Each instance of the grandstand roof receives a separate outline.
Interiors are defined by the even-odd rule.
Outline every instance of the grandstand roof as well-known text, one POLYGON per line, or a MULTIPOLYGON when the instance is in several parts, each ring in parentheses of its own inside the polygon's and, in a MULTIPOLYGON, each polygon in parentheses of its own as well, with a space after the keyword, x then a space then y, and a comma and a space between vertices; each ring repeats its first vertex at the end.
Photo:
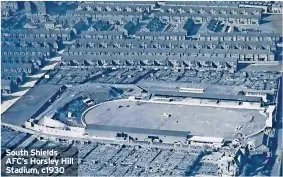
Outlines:
POLYGON ((195 98, 210 99, 221 100, 240 101, 257 102, 261 102, 262 100, 262 98, 260 97, 256 97, 240 95, 228 95, 220 94, 202 93, 194 93, 182 92, 165 90, 149 89, 148 91, 153 94, 156 95, 164 96, 183 97, 190 97, 195 98))

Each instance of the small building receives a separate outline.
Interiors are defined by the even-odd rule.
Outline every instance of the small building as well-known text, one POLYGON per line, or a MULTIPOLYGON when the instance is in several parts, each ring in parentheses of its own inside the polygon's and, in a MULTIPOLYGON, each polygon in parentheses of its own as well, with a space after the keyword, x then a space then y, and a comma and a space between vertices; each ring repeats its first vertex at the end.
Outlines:
POLYGON ((75 24, 73 28, 74 33, 77 35, 81 33, 83 31, 87 30, 88 26, 86 22, 82 20, 81 20, 75 24))
POLYGON ((16 12, 19 8, 18 2, 14 1, 2 1, 1 4, 1 10, 4 9, 8 9, 13 12, 16 12))
POLYGON ((17 84, 16 86, 15 83, 10 80, 1 79, 1 93, 4 94, 10 94, 14 92, 17 88, 17 84))
POLYGON ((197 136, 192 136, 187 139, 188 144, 195 146, 207 146, 213 148, 221 148, 224 144, 225 142, 223 138, 213 137, 197 136))
POLYGON ((277 3, 279 4, 272 4, 270 10, 271 13, 278 14, 283 14, 283 6, 282 2, 278 1, 277 3))
POLYGON ((25 1, 24 4, 24 10, 26 15, 31 15, 32 14, 31 3, 30 1, 25 1))
POLYGON ((104 31, 83 31, 80 36, 81 38, 85 38, 100 39, 122 39, 123 37, 123 32, 118 32, 112 31, 108 32, 104 31))
POLYGON ((265 90, 260 91, 252 90, 245 90, 244 92, 245 96, 250 96, 261 97, 265 103, 266 101, 267 103, 267 100, 268 92, 264 91, 265 90))
POLYGON ((26 79, 26 73, 22 72, 1 72, 1 79, 8 80, 10 80, 14 82, 16 86, 17 85, 21 85, 26 79))
POLYGON ((246 152, 246 148, 239 148, 235 149, 232 149, 223 153, 222 157, 218 160, 218 172, 219 176, 239 176, 241 171, 242 171, 243 166, 246 164, 246 157, 247 159, 246 152))
POLYGON ((46 5, 44 1, 39 2, 41 1, 33 1, 30 3, 34 3, 34 4, 36 7, 36 11, 38 15, 46 15, 47 13, 46 5))
POLYGON ((258 134, 255 139, 252 143, 252 147, 253 151, 250 151, 251 156, 252 155, 263 154, 269 154, 269 153, 271 149, 269 148, 272 148, 274 141, 275 143, 274 138, 269 137, 268 135, 263 132, 259 134, 258 134))
POLYGON ((2 8, 1 11, 1 16, 2 18, 7 17, 8 17, 12 14, 11 13, 10 9, 6 8, 2 8))
POLYGON ((2 66, 1 71, 4 72, 23 72, 27 74, 27 75, 32 74, 36 71, 36 69, 34 65, 29 63, 22 64, 18 64, 14 63, 16 64, 6 63, 2 63, 2 66))
POLYGON ((55 23, 53 22, 47 22, 44 24, 45 28, 49 30, 50 29, 54 29, 55 27, 55 23))
POLYGON ((145 39, 150 40, 185 40, 187 33, 185 32, 137 32, 135 35, 136 39, 143 40, 145 39))

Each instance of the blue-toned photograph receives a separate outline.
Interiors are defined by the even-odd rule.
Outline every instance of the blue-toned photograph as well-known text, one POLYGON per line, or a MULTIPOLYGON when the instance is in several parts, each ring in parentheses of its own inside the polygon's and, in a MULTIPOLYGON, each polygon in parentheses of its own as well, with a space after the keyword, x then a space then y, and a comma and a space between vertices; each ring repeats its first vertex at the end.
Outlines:
POLYGON ((115 177, 128 176, 223 176, 227 177, 240 176, 282 176, 283 141, 282 136, 282 107, 283 5, 283 1, 1 1, 1 176, 111 176, 115 177))

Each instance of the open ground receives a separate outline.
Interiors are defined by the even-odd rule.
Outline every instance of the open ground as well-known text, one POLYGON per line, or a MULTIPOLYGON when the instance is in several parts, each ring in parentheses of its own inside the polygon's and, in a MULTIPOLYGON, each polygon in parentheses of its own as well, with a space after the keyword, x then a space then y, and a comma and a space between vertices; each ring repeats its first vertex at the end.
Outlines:
POLYGON ((166 130, 174 130, 187 131, 194 135, 219 137, 230 138, 234 137, 235 133, 240 133, 244 135, 250 135, 264 128, 266 117, 257 110, 250 110, 234 109, 210 107, 206 107, 182 105, 167 104, 149 103, 142 102, 138 105, 136 101, 120 100, 116 100, 114 101, 106 102, 96 106, 91 109, 85 114, 83 118, 86 124, 95 124, 104 125, 121 126, 141 128, 159 129, 166 130), (242 126, 240 130, 236 132, 235 130, 238 126, 242 126), (164 112, 170 117, 164 116, 164 112), (219 127, 216 130, 215 127, 219 127))

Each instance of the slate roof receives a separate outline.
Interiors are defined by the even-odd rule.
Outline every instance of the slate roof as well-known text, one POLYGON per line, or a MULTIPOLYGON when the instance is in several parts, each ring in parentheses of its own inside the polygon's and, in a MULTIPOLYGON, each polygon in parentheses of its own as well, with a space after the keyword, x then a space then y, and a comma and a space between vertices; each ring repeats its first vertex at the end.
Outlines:
MULTIPOLYGON (((254 8, 240 8, 231 6, 230 7, 231 3, 228 5, 227 3, 227 6, 217 6, 217 2, 212 4, 211 2, 203 2, 203 4, 194 5, 188 4, 188 6, 162 6, 161 9, 167 10, 170 8, 174 9, 176 10, 181 9, 185 11, 187 11, 190 9, 191 9, 197 12, 197 11, 201 9, 205 11, 207 11, 214 10, 216 14, 217 13, 221 13, 222 10, 229 12, 227 13, 234 11, 239 13, 242 12, 246 12, 250 14, 254 13, 255 12, 262 12, 258 9, 254 8), (210 4, 207 6, 205 6, 205 4, 210 4)), ((243 15, 245 15, 244 13, 243 15)))
MULTIPOLYGON (((227 52, 229 54, 256 54, 254 55, 259 54, 274 55, 273 52, 272 52, 268 50, 258 50, 260 49, 256 50, 249 50, 245 49, 241 50, 237 49, 228 49, 227 52)), ((219 51, 223 49, 218 49, 219 51)))
POLYGON ((83 31, 81 34, 81 36, 87 35, 94 36, 100 35, 105 36, 112 36, 123 35, 123 32, 109 31, 83 31))
POLYGON ((84 3, 89 4, 100 4, 98 5, 102 4, 104 5, 113 4, 117 5, 121 4, 123 6, 127 6, 128 4, 132 5, 130 4, 137 5, 144 5, 153 4, 156 2, 154 1, 96 1, 90 2, 92 1, 87 1, 84 3))
MULTIPOLYGON (((271 41, 222 41, 218 44, 223 45, 223 44, 232 45, 238 45, 236 44, 243 45, 250 45, 261 46, 266 45, 275 46, 276 44, 275 42, 271 41)), ((210 41, 205 41, 208 42, 210 41)), ((214 41, 217 42, 219 41, 214 41)))
POLYGON ((27 62, 32 61, 30 62, 36 61, 40 61, 44 58, 36 56, 19 56, 9 55, 6 55, 2 56, 2 62, 6 62, 21 61, 29 61, 27 62))
MULTIPOLYGON (((116 60, 122 61, 125 60, 130 60, 137 61, 150 60, 154 61, 155 60, 165 60, 165 57, 157 56, 97 56, 89 55, 85 55, 83 56, 62 56, 62 61, 79 61, 90 60, 88 61, 94 60, 92 61, 103 60, 107 61, 116 60)), ((176 58, 175 56, 175 60, 178 60, 177 56, 176 58)))
POLYGON ((1 63, 2 67, 1 69, 3 70, 4 69, 31 69, 33 68, 33 64, 27 63, 20 63, 22 64, 15 63, 11 64, 13 63, 1 63))
POLYGON ((76 16, 70 16, 74 14, 64 15, 66 16, 60 15, 60 17, 56 18, 56 22, 60 24, 60 23, 64 23, 62 24, 63 26, 66 25, 68 26, 69 25, 68 23, 76 22, 82 20, 86 21, 87 20, 89 16, 85 16, 87 15, 85 14, 81 13, 83 14, 76 14, 76 16))
POLYGON ((153 4, 156 2, 145 2, 139 1, 141 2, 125 1, 121 2, 115 1, 109 2, 111 1, 106 1, 102 3, 100 2, 96 3, 90 3, 88 2, 80 4, 80 5, 82 8, 86 8, 88 6, 92 8, 100 7, 103 8, 110 7, 112 9, 117 9, 115 8, 120 7, 122 9, 127 7, 130 8, 134 8, 134 9, 138 8, 142 8, 144 10, 150 5, 148 4, 153 4))
POLYGON ((34 29, 4 29, 6 28, 2 29, 1 30, 3 36, 4 33, 17 35, 24 34, 43 34, 47 35, 54 34, 70 34, 71 30, 72 29, 58 30, 51 30, 53 29, 48 30, 44 28, 34 29))
POLYGON ((147 60, 158 60, 165 61, 166 59, 169 60, 191 61, 195 61, 195 62, 199 61, 203 61, 222 62, 232 62, 237 63, 237 58, 229 57, 219 58, 221 57, 207 57, 199 56, 195 57, 189 56, 180 56, 182 57, 174 56, 129 56, 99 56, 87 55, 79 56, 69 55, 66 55, 62 56, 62 61, 85 61, 90 60, 88 61, 94 60, 92 61, 103 60, 121 60, 119 61, 126 60, 142 61, 147 60))
POLYGON ((32 42, 39 43, 47 42, 48 43, 57 41, 57 38, 55 37, 47 37, 49 38, 43 37, 26 37, 22 38, 16 37, 2 37, 2 41, 4 42, 8 41, 6 42, 17 42, 17 43, 21 42, 25 42, 32 43, 32 42))
MULTIPOLYGON (((172 45, 174 49, 175 48, 181 48, 182 45, 185 45, 191 48, 198 45, 204 47, 204 48, 210 45, 213 45, 218 48, 222 45, 237 46, 235 45, 249 46, 253 46, 260 47, 266 45, 267 45, 275 47, 276 43, 272 41, 259 41, 261 42, 255 41, 199 41, 195 40, 191 41, 187 40, 162 40, 154 41, 146 39, 134 40, 136 39, 99 39, 99 40, 91 38, 80 38, 74 43, 78 43, 84 45, 91 43, 94 45, 98 46, 100 44, 105 43, 111 46, 112 46, 117 43, 118 44, 122 46, 120 47, 124 47, 130 44, 131 44, 136 48, 142 47, 142 43, 143 44, 147 45, 147 48, 153 48, 155 44, 156 45, 160 45, 162 48, 166 47, 168 51, 169 50, 166 46, 172 45)), ((202 50, 208 52, 206 51, 210 51, 206 49, 202 49, 202 50)), ((249 50, 253 53, 252 50, 248 49, 249 50)), ((225 49, 220 49, 223 50, 225 49)), ((215 50, 218 51, 220 50, 215 50)))
POLYGON ((8 79, 8 77, 12 77, 15 78, 20 77, 21 78, 25 76, 26 74, 23 72, 1 72, 1 78, 6 79, 8 79))
POLYGON ((201 18, 207 19, 214 18, 224 18, 228 19, 232 18, 237 19, 255 19, 260 20, 261 16, 262 15, 246 15, 228 14, 208 14, 202 13, 204 14, 196 13, 179 13, 161 12, 157 12, 153 14, 157 17, 182 17, 201 18))
POLYGON ((143 14, 143 12, 137 12, 131 11, 133 12, 121 11, 113 11, 109 12, 105 11, 91 11, 81 10, 78 10, 74 11, 70 11, 66 13, 66 15, 71 16, 75 16, 79 15, 86 16, 115 16, 113 17, 118 16, 124 16, 129 18, 133 16, 142 16, 143 14))
POLYGON ((225 1, 210 1, 212 2, 208 1, 166 1, 165 4, 168 5, 181 5, 183 7, 189 6, 187 7, 194 6, 200 6, 198 7, 206 6, 204 7, 208 6, 212 6, 225 7, 227 6, 232 7, 238 7, 237 1, 231 1, 233 2, 225 1))
POLYGON ((5 52, 39 52, 46 53, 51 51, 51 48, 49 47, 33 48, 29 48, 13 47, 1 47, 1 51, 2 53, 5 52))
POLYGON ((139 36, 186 36, 187 33, 185 32, 138 32, 134 35, 139 36))
POLYGON ((218 57, 207 57, 201 56, 197 56, 193 59, 196 61, 210 61, 214 62, 218 61, 222 62, 220 61, 224 62, 222 61, 227 62, 232 62, 237 63, 238 59, 237 61, 237 58, 233 57, 235 58, 231 57, 226 57, 222 58, 218 57))
POLYGON ((226 49, 200 49, 171 48, 159 48, 161 49, 155 48, 116 48, 112 47, 104 48, 91 48, 82 47, 78 48, 70 48, 69 51, 65 51, 65 55, 69 52, 95 52, 108 53, 106 52, 113 53, 119 53, 117 52, 126 53, 136 52, 139 53, 166 53, 195 54, 200 54, 198 53, 205 54, 247 54, 256 55, 263 54, 270 55, 274 55, 271 51, 267 50, 254 50, 226 49))
MULTIPOLYGON (((232 33, 199 33, 198 35, 202 37, 212 37, 216 36, 221 37, 242 37, 240 36, 247 37, 279 37, 282 35, 279 33, 263 33, 253 32, 245 33, 236 32, 232 33)), ((260 40, 259 43, 261 42, 260 40)))
POLYGON ((12 81, 11 80, 1 79, 1 87, 4 88, 2 87, 6 88, 11 86, 12 81))

